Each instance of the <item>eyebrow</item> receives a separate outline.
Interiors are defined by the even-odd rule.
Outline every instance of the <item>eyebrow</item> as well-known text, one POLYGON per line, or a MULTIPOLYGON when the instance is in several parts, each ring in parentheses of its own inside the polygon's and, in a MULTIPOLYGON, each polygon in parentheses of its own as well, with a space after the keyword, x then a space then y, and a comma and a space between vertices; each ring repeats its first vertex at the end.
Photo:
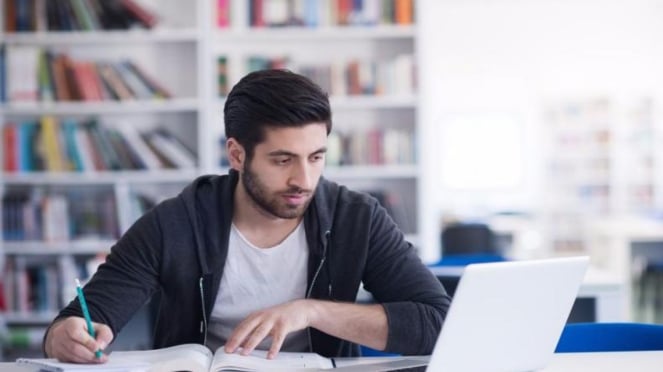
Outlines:
MULTIPOLYGON (((274 150, 276 151, 269 152, 267 155, 271 157, 281 156, 285 156, 298 157, 299 155, 295 153, 285 150, 274 150)), ((328 152, 326 147, 323 147, 319 149, 308 155, 308 156, 320 154, 328 152)))

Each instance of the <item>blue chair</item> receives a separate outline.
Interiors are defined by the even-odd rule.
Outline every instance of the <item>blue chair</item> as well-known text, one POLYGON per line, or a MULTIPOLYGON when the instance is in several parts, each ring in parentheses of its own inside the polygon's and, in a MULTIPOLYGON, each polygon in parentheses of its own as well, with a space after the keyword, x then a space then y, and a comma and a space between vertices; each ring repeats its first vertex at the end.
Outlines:
POLYGON ((481 254, 477 253, 475 254, 452 254, 446 255, 439 261, 431 266, 466 266, 470 264, 480 263, 499 262, 506 261, 506 258, 498 254, 489 253, 485 253, 481 254))
POLYGON ((604 352, 658 350, 663 350, 663 325, 642 323, 572 323, 566 325, 558 342, 555 353, 581 352, 604 352))
MULTIPOLYGON (((481 263, 506 261, 506 259, 500 254, 495 235, 488 225, 483 223, 467 222, 456 222, 444 226, 440 235, 442 251, 442 259, 431 266, 433 267, 463 267, 470 264, 481 263)), ((459 276, 455 275, 437 275, 438 279, 443 285, 451 297, 455 294, 455 290, 458 284, 459 276)))
POLYGON ((364 357, 391 357, 400 356, 400 354, 392 353, 390 353, 378 350, 362 345, 360 345, 361 356, 364 357))

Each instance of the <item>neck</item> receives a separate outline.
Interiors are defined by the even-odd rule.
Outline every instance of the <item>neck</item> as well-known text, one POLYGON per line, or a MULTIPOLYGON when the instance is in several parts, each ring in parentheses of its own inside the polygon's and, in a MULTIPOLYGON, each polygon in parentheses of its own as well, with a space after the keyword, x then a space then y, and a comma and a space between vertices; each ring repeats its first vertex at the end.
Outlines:
POLYGON ((267 212, 262 208, 256 204, 252 197, 247 193, 240 179, 237 184, 234 196, 234 210, 232 222, 235 226, 253 245, 263 248, 272 247, 283 241, 299 224, 303 217, 292 219, 286 219, 277 217, 267 212))

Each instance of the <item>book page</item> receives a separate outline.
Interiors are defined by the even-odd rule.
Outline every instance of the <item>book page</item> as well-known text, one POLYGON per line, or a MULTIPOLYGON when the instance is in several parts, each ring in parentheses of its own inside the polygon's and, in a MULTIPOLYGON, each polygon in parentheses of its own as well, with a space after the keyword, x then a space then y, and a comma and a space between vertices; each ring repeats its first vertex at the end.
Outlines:
POLYGON ((66 372, 90 371, 101 372, 146 372, 150 370, 150 366, 148 363, 131 361, 110 360, 106 363, 100 364, 88 364, 68 363, 60 362, 53 358, 20 358, 16 360, 16 364, 23 364, 36 367, 41 371, 66 372))
POLYGON ((118 351, 114 352, 109 355, 109 361, 116 361, 140 363, 149 363, 149 372, 165 372, 180 371, 203 372, 208 372, 212 357, 212 352, 205 346, 198 344, 184 344, 160 349, 136 351, 118 351))
POLYGON ((224 350, 221 346, 215 353, 210 370, 210 372, 233 371, 259 371, 270 370, 293 371, 300 371, 324 369, 330 369, 334 367, 331 359, 323 357, 315 353, 279 352, 276 358, 271 360, 267 358, 267 351, 256 350, 246 357, 238 353, 228 354, 224 350))

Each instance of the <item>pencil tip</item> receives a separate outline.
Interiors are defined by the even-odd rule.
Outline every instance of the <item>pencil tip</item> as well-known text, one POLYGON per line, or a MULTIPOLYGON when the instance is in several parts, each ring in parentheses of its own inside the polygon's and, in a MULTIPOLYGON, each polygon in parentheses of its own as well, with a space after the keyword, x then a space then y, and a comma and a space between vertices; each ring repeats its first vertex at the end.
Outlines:
POLYGON ((78 278, 76 278, 75 280, 76 282, 76 284, 79 288, 81 286, 80 282, 78 278))

